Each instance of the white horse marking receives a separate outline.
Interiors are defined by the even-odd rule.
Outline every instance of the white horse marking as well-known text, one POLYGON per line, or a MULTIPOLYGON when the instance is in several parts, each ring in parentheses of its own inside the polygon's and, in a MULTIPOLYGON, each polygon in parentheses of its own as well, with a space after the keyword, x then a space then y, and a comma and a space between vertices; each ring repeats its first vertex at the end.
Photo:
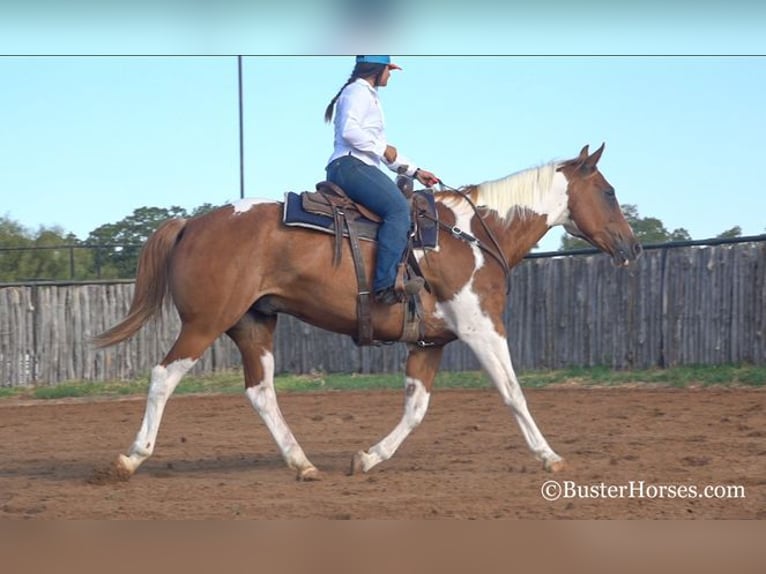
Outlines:
POLYGON ((133 472, 153 453, 161 421, 166 404, 182 377, 194 366, 196 360, 188 358, 177 360, 167 366, 158 365, 153 368, 144 417, 141 426, 129 451, 128 456, 120 455, 120 461, 127 471, 133 472))
POLYGON ((558 225, 562 225, 570 220, 570 214, 568 206, 569 195, 568 194, 568 182, 565 176, 561 172, 556 172, 552 182, 551 188, 546 197, 545 206, 547 217, 546 223, 550 227, 558 225))
POLYGON ((246 394, 253 407, 260 416, 271 433, 284 459, 288 466, 302 473, 310 471, 316 472, 314 465, 310 463, 302 449, 289 428, 282 414, 277 401, 274 385, 274 358, 272 352, 264 351, 261 360, 263 371, 263 378, 260 383, 246 390, 246 394))
POLYGON ((378 464, 390 458, 409 435, 422 421, 428 409, 430 398, 430 394, 426 389, 423 383, 418 379, 405 377, 405 403, 403 417, 392 432, 366 452, 362 451, 357 455, 360 459, 362 471, 366 472, 378 464))
MULTIPOLYGON (((456 227, 471 234, 471 222, 476 214, 466 201, 460 203, 454 204, 451 209, 455 217, 455 227, 456 227)), ((473 273, 474 275, 484 264, 484 255, 480 248, 474 243, 469 244, 474 257, 474 268, 473 273)), ((473 281, 473 274, 469 281, 470 284, 473 281)))
POLYGON ((562 460, 549 446, 528 410, 526 401, 513 368, 506 339, 496 331, 492 321, 482 308, 480 299, 477 293, 472 290, 472 280, 449 301, 437 305, 437 310, 453 332, 472 349, 500 393, 506 405, 512 409, 530 450, 539 458, 549 464, 562 460))
POLYGON ((553 451, 537 426, 528 409, 526 401, 513 367, 506 339, 496 332, 491 325, 482 331, 484 336, 472 336, 468 339, 463 339, 472 349, 483 366, 501 395, 504 402, 513 412, 528 446, 538 459, 545 461, 547 465, 562 459, 553 451))
POLYGON ((273 200, 262 198, 245 198, 230 203, 234 210, 234 215, 236 215, 248 212, 252 208, 258 205, 266 203, 278 203, 273 200))
POLYGON ((545 215, 549 227, 568 221, 568 181, 562 173, 556 170, 557 163, 549 163, 541 167, 525 170, 497 180, 488 181, 479 185, 476 203, 494 210, 509 223, 516 217, 523 217, 525 210, 541 215, 545 215))

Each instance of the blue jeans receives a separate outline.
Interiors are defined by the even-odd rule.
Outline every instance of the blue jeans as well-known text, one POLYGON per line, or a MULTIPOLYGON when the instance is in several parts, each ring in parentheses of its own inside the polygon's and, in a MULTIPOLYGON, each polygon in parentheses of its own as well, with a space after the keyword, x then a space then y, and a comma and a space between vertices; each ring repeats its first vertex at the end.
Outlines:
POLYGON ((368 208, 383 219, 378 231, 378 239, 376 266, 373 283, 373 292, 394 285, 398 267, 406 247, 411 224, 410 210, 408 202, 394 182, 379 169, 351 156, 343 156, 330 163, 327 167, 327 179, 343 188, 350 198, 368 208))

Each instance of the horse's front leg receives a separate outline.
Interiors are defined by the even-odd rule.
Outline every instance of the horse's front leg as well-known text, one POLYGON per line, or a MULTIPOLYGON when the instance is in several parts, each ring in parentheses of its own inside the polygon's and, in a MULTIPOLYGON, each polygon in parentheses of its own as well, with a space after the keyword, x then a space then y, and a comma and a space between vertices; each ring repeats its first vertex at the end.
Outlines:
POLYGON ((513 367, 505 334, 497 331, 488 317, 486 323, 474 329, 469 336, 462 339, 474 352, 501 395, 505 404, 510 407, 516 418, 528 446, 537 458, 542 461, 546 470, 553 472, 557 472, 563 469, 565 464, 563 458, 554 452, 537 426, 528 409, 526 401, 513 367))
POLYGON ((350 474, 366 472, 378 464, 390 458, 414 429, 421 423, 427 411, 433 382, 439 368, 443 350, 442 346, 431 347, 411 347, 406 364, 404 410, 402 418, 393 431, 367 451, 360 451, 353 457, 350 474))
POLYGON ((529 448, 539 460, 543 461, 545 469, 554 472, 564 469, 564 460, 552 450, 529 412, 526 401, 513 368, 502 319, 505 300, 497 297, 492 302, 482 301, 476 294, 471 287, 467 286, 448 303, 444 304, 441 311, 450 326, 460 339, 470 347, 500 393, 506 405, 510 407, 514 414, 529 448))

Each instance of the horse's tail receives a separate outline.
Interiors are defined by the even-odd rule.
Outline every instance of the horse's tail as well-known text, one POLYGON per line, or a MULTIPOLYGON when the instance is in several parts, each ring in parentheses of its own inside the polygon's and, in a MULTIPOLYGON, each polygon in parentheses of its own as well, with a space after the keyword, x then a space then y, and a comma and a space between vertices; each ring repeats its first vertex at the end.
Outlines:
POLYGON ((170 257, 178 239, 186 224, 186 219, 174 218, 164 222, 150 237, 141 252, 138 263, 134 294, 128 314, 121 322, 93 338, 92 342, 99 348, 107 347, 123 341, 131 337, 151 318, 160 311, 164 300, 169 291, 169 267, 170 257))

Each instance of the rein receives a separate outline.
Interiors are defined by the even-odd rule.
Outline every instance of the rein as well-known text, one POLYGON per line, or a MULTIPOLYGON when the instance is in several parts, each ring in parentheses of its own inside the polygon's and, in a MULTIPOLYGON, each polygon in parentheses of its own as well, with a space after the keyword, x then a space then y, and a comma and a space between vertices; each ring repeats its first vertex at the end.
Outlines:
POLYGON ((438 180, 438 183, 442 191, 446 190, 458 194, 470 205, 488 237, 492 245, 488 246, 477 237, 463 230, 457 226, 450 226, 424 212, 420 215, 433 221, 441 228, 449 232, 454 236, 468 243, 475 245, 488 254, 499 264, 505 275, 506 291, 507 295, 510 291, 510 268, 501 246, 495 235, 481 216, 476 205, 467 194, 459 189, 449 186, 438 180))

